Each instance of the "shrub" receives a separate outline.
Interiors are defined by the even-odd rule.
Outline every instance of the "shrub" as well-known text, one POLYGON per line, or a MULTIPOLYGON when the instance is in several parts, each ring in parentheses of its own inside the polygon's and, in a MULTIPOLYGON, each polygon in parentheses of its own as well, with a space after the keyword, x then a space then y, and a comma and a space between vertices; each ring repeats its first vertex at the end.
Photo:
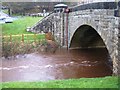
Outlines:
POLYGON ((2 49, 2 56, 8 59, 10 59, 8 58, 12 56, 14 58, 18 55, 23 55, 24 57, 25 54, 32 53, 36 51, 37 47, 39 47, 39 46, 41 43, 41 41, 38 41, 34 42, 6 42, 8 43, 3 42, 2 49))

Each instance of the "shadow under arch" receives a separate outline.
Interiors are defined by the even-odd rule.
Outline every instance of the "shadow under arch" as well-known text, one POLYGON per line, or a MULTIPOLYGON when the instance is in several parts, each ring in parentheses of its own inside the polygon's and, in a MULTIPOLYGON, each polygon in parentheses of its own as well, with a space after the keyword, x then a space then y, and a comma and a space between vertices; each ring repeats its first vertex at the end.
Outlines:
MULTIPOLYGON (((103 48, 105 49, 104 53, 105 51, 107 53, 107 57, 108 59, 107 60, 109 61, 104 61, 110 63, 107 65, 110 65, 112 71, 113 69, 113 62, 111 58, 110 54, 107 47, 102 38, 99 34, 92 26, 84 24, 85 25, 82 25, 76 30, 71 39, 69 48, 72 49, 84 49, 93 48, 91 49, 96 48, 103 48)), ((113 71, 112 72, 113 74, 113 71)))
POLYGON ((81 26, 77 29, 73 35, 73 36, 70 43, 70 48, 97 48, 106 47, 106 46, 103 40, 96 30, 92 27, 88 25, 83 25, 81 26))

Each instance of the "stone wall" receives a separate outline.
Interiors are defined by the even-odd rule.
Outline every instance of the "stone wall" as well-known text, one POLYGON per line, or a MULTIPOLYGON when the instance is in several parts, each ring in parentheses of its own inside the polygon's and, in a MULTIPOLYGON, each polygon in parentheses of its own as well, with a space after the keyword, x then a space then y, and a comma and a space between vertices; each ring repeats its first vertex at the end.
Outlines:
POLYGON ((63 25, 64 21, 64 14, 62 13, 51 13, 51 14, 45 17, 34 25, 35 26, 31 27, 29 31, 31 32, 38 33, 42 33, 42 32, 46 33, 51 32, 58 44, 60 44, 62 47, 64 43, 64 33, 63 35, 64 31, 64 23, 63 25))
POLYGON ((68 39, 69 43, 69 47, 73 36, 75 32, 80 26, 84 25, 88 25, 94 28, 101 37, 103 40, 108 50, 113 62, 113 71, 116 75, 117 74, 118 62, 118 44, 119 46, 118 33, 119 33, 118 26, 119 22, 118 24, 119 19, 118 17, 114 17, 114 10, 101 9, 97 10, 96 9, 92 10, 85 10, 73 12, 69 13, 69 25, 68 23, 69 31, 69 41, 68 39))
POLYGON ((34 25, 35 26, 31 27, 30 31, 33 32, 37 33, 41 33, 42 31, 46 33, 47 32, 51 32, 54 26, 53 21, 54 23, 54 13, 53 13, 49 14, 49 15, 45 17, 34 25))
POLYGON ((120 17, 119 19, 119 23, 118 28, 119 32, 118 37, 118 72, 120 76, 120 17))

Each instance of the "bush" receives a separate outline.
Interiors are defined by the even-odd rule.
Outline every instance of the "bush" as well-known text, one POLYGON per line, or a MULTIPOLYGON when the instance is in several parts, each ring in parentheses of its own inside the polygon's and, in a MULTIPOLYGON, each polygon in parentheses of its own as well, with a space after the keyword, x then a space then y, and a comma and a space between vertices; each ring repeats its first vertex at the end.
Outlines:
POLYGON ((2 48, 2 53, 3 51, 2 56, 3 57, 4 57, 8 59, 11 57, 15 58, 17 55, 23 55, 24 57, 25 54, 32 53, 36 51, 37 47, 39 47, 39 46, 41 43, 41 41, 37 41, 35 42, 11 42, 3 43, 2 48))

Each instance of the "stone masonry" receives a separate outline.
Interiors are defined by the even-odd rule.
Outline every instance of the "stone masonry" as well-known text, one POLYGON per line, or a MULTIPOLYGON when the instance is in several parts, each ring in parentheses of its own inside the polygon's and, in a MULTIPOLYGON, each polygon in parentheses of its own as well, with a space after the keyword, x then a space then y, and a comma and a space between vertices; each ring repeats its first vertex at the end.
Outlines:
POLYGON ((103 40, 105 44, 112 59, 113 63, 113 68, 114 73, 118 73, 118 66, 119 68, 118 61, 118 44, 120 43, 118 39, 118 34, 119 36, 118 31, 119 19, 118 17, 114 17, 114 10, 91 10, 93 11, 89 10, 83 10, 85 11, 80 11, 69 13, 69 25, 68 23, 69 31, 69 36, 68 40, 69 42, 68 46, 70 45, 72 37, 77 29, 81 26, 84 25, 88 25, 94 28, 101 37, 103 40))
MULTIPOLYGON (((71 11, 73 12, 66 13, 60 12, 62 13, 53 13, 44 18, 41 22, 40 20, 35 26, 34 25, 31 29, 32 32, 40 33, 41 31, 46 32, 52 32, 53 35, 55 39, 61 46, 65 46, 69 48, 73 48, 71 46, 73 37, 75 33, 78 29, 80 30, 78 31, 83 33, 79 33, 82 37, 82 34, 84 34, 84 31, 81 30, 83 29, 79 29, 81 26, 84 30, 86 29, 88 29, 87 31, 89 31, 88 26, 89 27, 92 27, 102 39, 108 51, 113 63, 113 74, 117 75, 119 74, 120 76, 120 72, 118 72, 120 69, 119 65, 120 63, 120 54, 119 56, 120 50, 120 18, 114 16, 114 9, 84 9, 86 10, 71 11)), ((81 48, 83 48, 80 46, 75 46, 81 48)), ((89 37, 92 38, 92 37, 93 36, 89 37)), ((88 38, 84 39, 87 40, 87 39, 88 38)))

